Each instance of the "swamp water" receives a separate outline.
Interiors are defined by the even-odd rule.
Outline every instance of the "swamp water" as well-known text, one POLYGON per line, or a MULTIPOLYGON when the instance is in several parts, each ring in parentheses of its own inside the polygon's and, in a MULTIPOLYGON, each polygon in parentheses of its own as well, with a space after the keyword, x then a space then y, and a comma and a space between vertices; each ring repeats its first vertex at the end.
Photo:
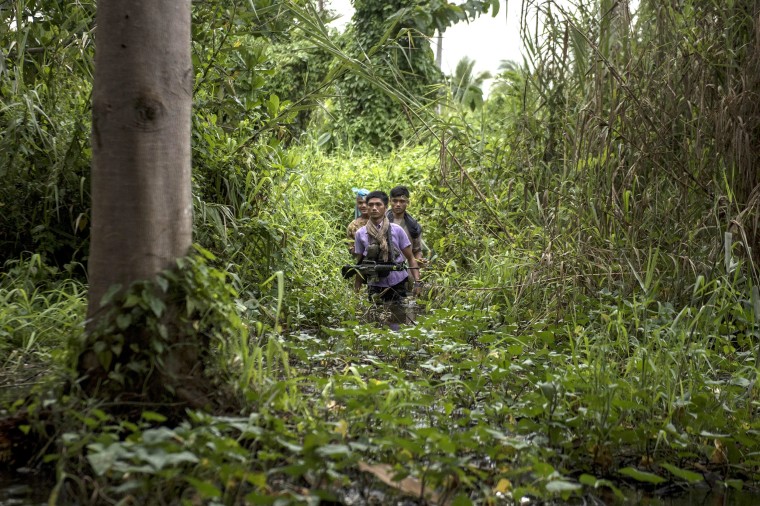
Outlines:
POLYGON ((47 505, 53 484, 36 476, 24 474, 4 474, 0 473, 0 506, 40 506, 47 505))
MULTIPOLYGON (((619 504, 653 506, 753 506, 760 505, 760 495, 749 491, 739 491, 731 489, 721 490, 705 488, 687 489, 678 494, 661 497, 641 490, 631 489, 623 489, 626 496, 625 502, 616 501, 612 498, 596 496, 586 496, 566 502, 556 501, 535 501, 525 498, 519 502, 520 506, 540 506, 581 505, 598 506, 610 504, 619 504)), ((24 474, 0 474, 0 506, 47 506, 53 484, 37 476, 24 474)), ((410 506, 422 504, 411 498, 402 498, 379 489, 368 494, 346 494, 344 503, 348 506, 362 506, 386 504, 390 506, 410 506)), ((72 504, 60 500, 57 504, 63 505, 72 504)), ((503 505, 511 504, 504 500, 503 505)))

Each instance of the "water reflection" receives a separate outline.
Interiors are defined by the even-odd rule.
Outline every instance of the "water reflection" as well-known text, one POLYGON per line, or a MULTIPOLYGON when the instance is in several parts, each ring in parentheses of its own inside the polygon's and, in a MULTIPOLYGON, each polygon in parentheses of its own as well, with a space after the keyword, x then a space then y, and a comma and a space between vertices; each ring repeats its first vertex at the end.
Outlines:
POLYGON ((694 488, 685 490, 681 493, 665 497, 655 495, 639 490, 631 490, 626 494, 632 504, 655 506, 752 506, 760 504, 760 495, 752 491, 716 488, 712 489, 708 488, 694 488))
POLYGON ((48 504, 48 497, 49 493, 52 488, 52 484, 46 483, 41 484, 39 477, 31 475, 19 474, 0 474, 0 506, 40 506, 48 504))
POLYGON ((424 308, 416 304, 415 299, 409 298, 401 302, 381 302, 371 303, 364 315, 362 319, 368 323, 375 323, 381 326, 389 327, 393 330, 397 330, 403 325, 415 325, 417 316, 424 312, 424 308))

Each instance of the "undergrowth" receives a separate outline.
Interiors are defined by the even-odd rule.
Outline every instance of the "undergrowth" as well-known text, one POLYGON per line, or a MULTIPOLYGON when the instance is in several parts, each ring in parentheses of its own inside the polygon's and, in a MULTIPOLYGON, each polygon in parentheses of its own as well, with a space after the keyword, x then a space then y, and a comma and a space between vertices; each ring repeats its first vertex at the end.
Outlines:
POLYGON ((561 319, 552 314, 525 319, 505 306, 462 304, 435 309, 418 318, 417 324, 394 331, 355 320, 366 308, 358 300, 341 313, 343 320, 316 333, 257 322, 237 303, 244 325, 218 351, 219 364, 230 372, 245 407, 226 415, 191 410, 179 425, 167 425, 165 416, 147 407, 137 421, 117 418, 101 405, 65 397, 56 401, 61 417, 60 436, 39 457, 57 469, 58 480, 52 498, 97 503, 131 500, 139 503, 304 504, 332 501, 360 504, 406 496, 437 504, 485 504, 528 497, 565 501, 604 492, 607 501, 624 500, 626 486, 684 488, 704 483, 731 489, 753 489, 760 477, 757 372, 757 326, 754 317, 756 298, 746 291, 734 271, 710 279, 702 278, 692 287, 691 302, 679 307, 657 299, 657 282, 649 277, 632 296, 607 289, 576 303, 561 319))
POLYGON ((245 345, 246 365, 248 407, 237 417, 190 412, 186 421, 175 427, 162 426, 163 416, 147 410, 138 423, 124 423, 93 407, 78 417, 63 439, 64 457, 59 460, 59 490, 68 494, 94 494, 102 500, 128 495, 137 500, 263 504, 337 502, 378 493, 381 476, 409 477, 406 487, 385 489, 383 502, 398 494, 425 496, 433 503, 478 504, 526 496, 565 499, 605 489, 622 500, 625 483, 655 487, 672 482, 686 486, 708 481, 732 488, 752 487, 758 478, 758 400, 752 373, 757 351, 736 342, 739 326, 725 327, 704 316, 708 304, 722 298, 740 304, 742 295, 714 286, 705 305, 678 309, 637 299, 622 300, 613 294, 601 294, 591 313, 561 322, 503 323, 503 314, 466 307, 435 310, 399 332, 353 322, 328 330, 326 339, 307 333, 273 335, 245 345), (98 485, 88 485, 75 477, 90 474, 98 485))

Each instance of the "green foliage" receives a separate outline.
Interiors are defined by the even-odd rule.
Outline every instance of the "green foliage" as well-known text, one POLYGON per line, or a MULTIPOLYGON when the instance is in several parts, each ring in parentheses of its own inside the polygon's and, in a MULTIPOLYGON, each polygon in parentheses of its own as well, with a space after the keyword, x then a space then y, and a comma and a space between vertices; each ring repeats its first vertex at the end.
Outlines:
POLYGON ((355 11, 352 23, 345 35, 348 55, 362 62, 368 62, 371 74, 367 76, 352 73, 346 74, 337 85, 339 100, 336 111, 337 116, 332 137, 345 147, 360 145, 382 151, 389 151, 393 148, 411 140, 412 131, 408 123, 411 117, 410 107, 419 109, 430 106, 437 96, 435 85, 441 82, 440 72, 435 65, 433 54, 425 34, 415 26, 415 20, 405 9, 414 5, 414 0, 396 0, 392 2, 361 1, 354 2, 355 11), (401 102, 376 84, 379 80, 407 99, 401 102))
MULTIPOLYGON (((337 325, 346 309, 354 307, 352 288, 340 276, 340 267, 351 260, 347 250, 345 235, 347 226, 354 218, 355 197, 350 188, 355 187, 389 190, 399 184, 408 184, 414 195, 422 195, 427 168, 434 160, 422 149, 388 155, 366 155, 351 158, 341 154, 327 156, 314 149, 299 151, 301 160, 298 176, 278 200, 283 203, 277 211, 287 225, 289 242, 281 251, 285 261, 280 265, 287 279, 286 308, 286 320, 289 326, 321 329, 324 325, 337 325)), ((424 213, 426 208, 420 204, 414 211, 424 213)))
POLYGON ((40 255, 33 255, 29 258, 6 262, 4 272, 0 274, 0 371, 0 381, 8 387, 0 397, 0 401, 7 402, 12 394, 20 397, 32 384, 21 380, 46 372, 50 361, 62 361, 66 359, 65 351, 68 340, 79 336, 83 330, 82 324, 86 307, 86 287, 75 279, 63 279, 58 269, 44 264, 40 255))
POLYGON ((441 34, 451 26, 462 21, 470 21, 490 10, 493 17, 498 14, 500 6, 500 0, 467 0, 458 5, 445 0, 431 0, 427 2, 417 2, 414 6, 409 8, 410 16, 414 21, 416 28, 427 35, 432 36, 434 30, 441 34))
MULTIPOLYGON (((291 136, 297 138, 301 135, 308 134, 308 128, 316 108, 315 102, 319 99, 326 98, 328 84, 326 80, 332 57, 326 50, 306 38, 300 30, 291 30, 291 40, 272 44, 269 60, 276 65, 276 71, 268 78, 266 87, 281 97, 286 97, 290 102, 290 109, 297 111, 297 115, 288 127, 291 136)), ((338 37, 333 32, 331 37, 338 37)))
POLYGON ((390 502, 397 494, 420 495, 420 484, 438 497, 478 503, 527 495, 566 500, 605 489, 622 499, 621 480, 644 484, 699 482, 705 469, 722 469, 721 481, 734 483, 756 480, 757 423, 751 421, 756 388, 743 380, 755 359, 754 350, 727 352, 723 345, 734 339, 702 309, 719 301, 723 310, 734 306, 739 295, 717 282, 698 293, 702 305, 677 310, 641 297, 622 299, 613 294, 601 294, 590 316, 576 314, 562 322, 542 319, 504 323, 497 307, 480 310, 470 307, 441 309, 419 318, 417 326, 394 331, 349 322, 320 336, 296 332, 285 338, 270 336, 268 343, 250 347, 259 369, 248 386, 248 406, 244 416, 215 416, 193 411, 185 422, 169 428, 157 414, 145 412, 141 423, 128 424, 92 411, 78 417, 82 425, 66 434, 64 454, 83 458, 59 461, 63 482, 87 472, 95 482, 86 488, 69 487, 69 493, 172 498, 268 503, 278 498, 291 503, 328 498, 341 501, 367 486, 390 502), (406 486, 382 487, 382 465, 390 466, 392 476, 411 478, 406 486))
POLYGON ((89 147, 89 97, 93 58, 92 33, 94 2, 78 2, 76 7, 69 7, 57 2, 38 2, 17 0, 0 9, 0 46, 7 48, 0 70, 0 174, 4 182, 0 191, 0 258, 16 258, 23 252, 35 252, 44 256, 44 260, 60 267, 84 257, 89 219, 89 147))
POLYGON ((483 106, 483 92, 482 87, 485 80, 492 77, 490 72, 482 72, 477 75, 473 75, 473 71, 476 61, 464 56, 456 65, 454 76, 450 76, 450 87, 452 98, 455 102, 473 111, 483 106))
MULTIPOLYGON (((307 135, 312 147, 285 147, 308 120, 302 104, 325 99, 328 112, 341 110, 330 140, 349 147, 358 139, 388 150, 406 138, 404 112, 422 117, 437 78, 423 36, 484 9, 489 2, 361 3, 344 52, 305 4, 215 1, 194 5, 193 46, 196 80, 193 140, 196 239, 215 254, 184 259, 181 267, 123 293, 98 337, 85 342, 108 375, 114 396, 141 392, 140 373, 162 371, 176 344, 195 339, 210 388, 228 396, 235 413, 191 411, 179 423, 169 423, 159 408, 136 406, 128 422, 108 404, 85 404, 71 396, 11 404, 9 414, 54 410, 62 436, 45 450, 60 472, 53 495, 79 502, 290 503, 347 502, 369 490, 382 502, 400 502, 400 494, 455 504, 492 503, 529 497, 564 503, 602 492, 622 500, 625 486, 679 486, 716 481, 723 488, 753 487, 758 477, 758 276, 755 259, 753 141, 754 26, 744 3, 714 4, 643 2, 634 22, 627 23, 622 1, 580 6, 571 15, 554 2, 539 5, 544 33, 526 42, 529 62, 504 65, 490 96, 476 114, 456 109, 431 120, 417 138, 427 146, 385 154, 321 153, 328 136, 307 135), (370 308, 337 274, 348 258, 343 237, 353 214, 352 186, 386 190, 398 183, 412 188, 412 208, 438 257, 422 273, 430 292, 417 302, 430 312, 397 332, 363 323, 370 308), (343 94, 330 105, 322 87, 338 76, 343 94), (357 96, 380 112, 346 113, 357 96)), ((23 13, 31 3, 17 2, 22 14, 3 10, 3 20, 20 19, 23 30, 2 32, 11 57, 24 40, 38 40, 45 51, 20 51, 1 68, 3 150, 12 183, 3 191, 4 227, 16 234, 11 252, 32 248, 40 254, 5 266, 0 285, 0 356, 11 376, 52 363, 57 374, 71 358, 56 350, 66 339, 83 340, 84 286, 61 281, 63 248, 77 249, 83 237, 62 238, 64 214, 80 235, 86 228, 83 132, 90 51, 84 13, 50 7, 30 23, 23 13)))
POLYGON ((237 294, 231 286, 225 273, 209 266, 207 262, 215 260, 212 254, 196 246, 196 254, 178 259, 176 268, 163 271, 155 279, 135 282, 125 290, 118 286, 112 287, 101 302, 102 309, 91 329, 77 342, 72 343, 77 370, 87 370, 90 377, 85 381, 96 383, 99 394, 121 400, 138 397, 150 391, 153 399, 169 398, 181 389, 208 395, 212 388, 199 389, 194 383, 199 381, 198 375, 206 373, 202 383, 207 386, 214 381, 212 353, 236 341, 239 334, 245 332, 234 301, 237 294))

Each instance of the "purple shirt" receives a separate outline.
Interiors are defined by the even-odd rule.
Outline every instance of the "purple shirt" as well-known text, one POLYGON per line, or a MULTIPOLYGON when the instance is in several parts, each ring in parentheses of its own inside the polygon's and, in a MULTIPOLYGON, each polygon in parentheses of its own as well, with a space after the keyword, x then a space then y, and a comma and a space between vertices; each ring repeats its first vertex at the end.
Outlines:
MULTIPOLYGON (((369 237, 366 227, 371 226, 379 227, 370 221, 356 232, 355 239, 355 253, 365 255, 369 244, 369 237)), ((391 240, 400 251, 412 245, 405 231, 398 225, 391 223, 391 240)), ((395 285, 401 282, 408 277, 407 270, 401 271, 391 271, 386 278, 380 278, 379 282, 375 283, 371 283, 372 286, 387 287, 395 285)), ((404 255, 400 254, 395 260, 396 263, 402 263, 405 259, 404 255)))

